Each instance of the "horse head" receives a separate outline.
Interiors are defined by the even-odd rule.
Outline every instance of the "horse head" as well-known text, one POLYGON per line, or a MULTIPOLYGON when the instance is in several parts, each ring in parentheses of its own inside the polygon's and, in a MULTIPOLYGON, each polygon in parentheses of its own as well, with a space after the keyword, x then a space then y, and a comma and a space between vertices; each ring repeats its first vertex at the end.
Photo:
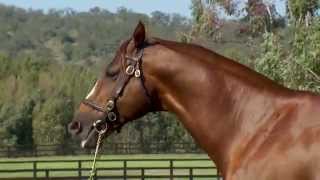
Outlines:
POLYGON ((145 27, 140 21, 131 38, 123 42, 118 49, 112 61, 105 69, 96 82, 90 93, 87 96, 81 103, 79 108, 75 115, 73 120, 69 125, 69 130, 73 136, 75 136, 81 139, 81 146, 85 148, 92 148, 96 145, 98 133, 103 131, 103 137, 106 137, 116 130, 120 131, 121 127, 128 122, 138 118, 153 110, 152 98, 153 90, 147 83, 143 69, 145 59, 144 50, 148 44, 146 40, 145 27))

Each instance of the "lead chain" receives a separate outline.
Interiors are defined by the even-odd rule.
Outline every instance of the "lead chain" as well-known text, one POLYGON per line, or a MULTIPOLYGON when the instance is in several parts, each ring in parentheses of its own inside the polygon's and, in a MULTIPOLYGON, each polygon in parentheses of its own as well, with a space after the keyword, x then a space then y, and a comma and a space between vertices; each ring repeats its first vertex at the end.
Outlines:
POLYGON ((99 149, 101 142, 102 136, 104 132, 99 132, 98 138, 96 146, 94 158, 91 171, 90 172, 90 176, 88 180, 93 180, 96 176, 96 161, 99 149))

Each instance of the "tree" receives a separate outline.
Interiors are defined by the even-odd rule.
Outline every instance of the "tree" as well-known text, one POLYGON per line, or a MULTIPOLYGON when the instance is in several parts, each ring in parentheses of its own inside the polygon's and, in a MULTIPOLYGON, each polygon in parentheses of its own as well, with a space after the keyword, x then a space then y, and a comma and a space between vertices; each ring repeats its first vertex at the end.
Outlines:
POLYGON ((255 69, 259 72, 266 75, 273 80, 283 84, 285 82, 284 75, 284 70, 286 67, 285 60, 284 62, 282 58, 283 56, 283 49, 278 39, 281 38, 273 33, 265 33, 263 36, 264 40, 261 45, 262 52, 261 53, 260 57, 256 58, 255 69))
POLYGON ((67 61, 71 61, 72 59, 73 52, 73 48, 71 44, 70 43, 66 43, 64 46, 63 51, 65 55, 65 60, 67 61))
POLYGON ((67 125, 73 115, 73 106, 71 101, 68 101, 68 98, 62 97, 58 98, 57 96, 48 99, 42 104, 37 104, 33 113, 33 131, 34 129, 33 138, 36 144, 63 144, 68 136, 67 131, 67 125))
POLYGON ((193 31, 193 35, 197 33, 203 33, 212 37, 214 36, 216 31, 219 29, 220 25, 220 19, 219 19, 217 11, 216 6, 214 6, 214 2, 209 1, 205 2, 201 0, 192 0, 192 7, 191 5, 194 24, 192 31, 193 31))
POLYGON ((290 19, 296 24, 296 23, 301 24, 305 23, 306 26, 310 25, 312 19, 315 15, 317 10, 319 10, 320 5, 320 1, 318 0, 287 0, 287 12, 290 19))
POLYGON ((275 19, 278 18, 278 14, 276 11, 275 4, 270 1, 262 0, 248 0, 244 7, 240 7, 238 2, 235 0, 192 0, 192 14, 194 19, 195 25, 194 32, 203 32, 213 37, 215 33, 221 26, 222 22, 221 17, 225 15, 234 16, 244 16, 244 18, 249 24, 249 29, 255 34, 262 32, 271 32, 275 19), (218 11, 222 8, 226 14, 221 14, 221 11, 218 11), (245 12, 244 15, 240 12, 245 12))
POLYGON ((151 13, 151 21, 154 23, 160 23, 162 25, 169 25, 170 21, 170 17, 169 15, 164 13, 160 11, 155 11, 151 13))
POLYGON ((291 23, 284 32, 284 34, 280 34, 273 33, 265 34, 265 38, 262 46, 263 52, 257 60, 257 64, 256 67, 259 71, 290 88, 303 90, 320 91, 319 82, 320 84, 320 60, 319 62, 320 54, 320 28, 319 26, 320 18, 315 16, 315 12, 319 10, 319 2, 311 1, 302 1, 290 0, 287 2, 288 10, 288 14, 291 19, 291 23), (282 39, 286 39, 286 41, 279 41, 282 39), (308 18, 308 12, 310 18, 308 18))
POLYGON ((0 125, 1 123, 0 130, 0 144, 1 146, 16 145, 17 138, 16 135, 15 135, 10 132, 13 127, 14 129, 14 126, 16 123, 14 116, 15 112, 14 111, 14 105, 12 104, 6 103, 8 104, 1 104, 0 107, 0 125))

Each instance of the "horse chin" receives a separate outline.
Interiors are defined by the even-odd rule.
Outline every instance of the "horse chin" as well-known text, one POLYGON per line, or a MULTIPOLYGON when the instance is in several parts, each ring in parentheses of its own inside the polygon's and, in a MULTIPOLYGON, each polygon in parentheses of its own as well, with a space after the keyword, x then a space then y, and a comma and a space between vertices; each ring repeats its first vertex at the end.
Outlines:
POLYGON ((81 147, 87 149, 91 149, 95 148, 97 142, 97 138, 98 134, 94 129, 91 129, 88 134, 86 138, 81 141, 81 147))
MULTIPOLYGON (((82 140, 81 141, 81 147, 85 149, 93 149, 95 148, 97 144, 98 136, 99 135, 97 131, 95 129, 91 129, 88 134, 86 138, 82 140)), ((113 131, 109 130, 104 134, 103 135, 101 140, 110 135, 112 132, 113 131)), ((103 141, 101 141, 100 147, 103 143, 103 141)))
MULTIPOLYGON (((84 136, 81 141, 81 147, 84 149, 94 149, 96 147, 99 134, 95 129, 92 125, 91 128, 88 129, 88 132, 85 138, 84 136)), ((100 145, 104 143, 103 142, 102 140, 110 135, 116 130, 119 132, 123 124, 122 124, 119 126, 113 127, 107 130, 102 136, 101 143, 100 145)), ((125 122, 125 119, 123 118, 121 118, 121 122, 125 122)))

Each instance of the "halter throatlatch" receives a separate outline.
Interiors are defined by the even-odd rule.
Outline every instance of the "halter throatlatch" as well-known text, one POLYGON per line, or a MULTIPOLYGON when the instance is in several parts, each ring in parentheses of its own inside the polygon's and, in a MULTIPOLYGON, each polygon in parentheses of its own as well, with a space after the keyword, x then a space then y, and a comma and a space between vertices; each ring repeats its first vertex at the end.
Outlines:
POLYGON ((119 77, 113 90, 111 96, 107 101, 104 107, 101 106, 91 100, 87 99, 83 100, 82 103, 96 110, 105 114, 106 116, 105 120, 98 120, 94 122, 93 126, 98 133, 102 132, 101 127, 103 123, 105 124, 103 129, 104 133, 111 127, 115 127, 118 131, 119 132, 123 124, 124 123, 120 122, 119 116, 119 112, 117 108, 117 101, 121 96, 124 89, 131 78, 132 77, 140 78, 141 80, 144 91, 150 102, 151 102, 150 96, 144 85, 142 73, 141 68, 141 64, 143 53, 143 49, 141 49, 137 52, 137 56, 135 57, 124 56, 126 63, 125 73, 119 75, 119 77))

